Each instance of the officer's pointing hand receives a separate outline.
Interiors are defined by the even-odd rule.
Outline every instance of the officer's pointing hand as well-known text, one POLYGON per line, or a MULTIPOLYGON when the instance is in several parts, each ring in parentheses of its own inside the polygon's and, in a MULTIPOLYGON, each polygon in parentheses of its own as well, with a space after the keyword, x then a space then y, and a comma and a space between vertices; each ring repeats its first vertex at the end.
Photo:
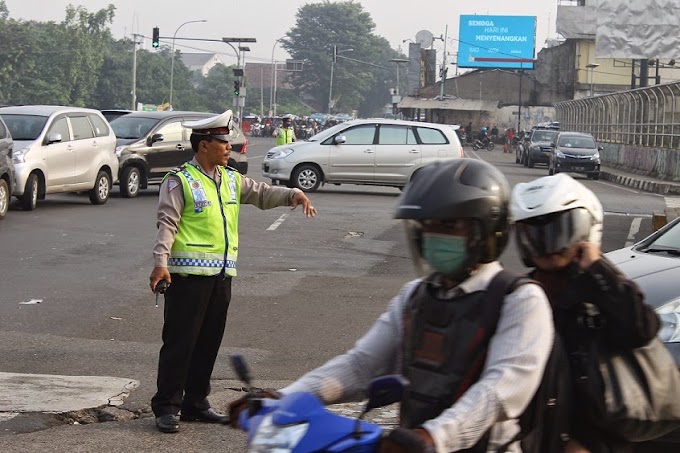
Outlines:
POLYGON ((302 203, 303 209, 303 214, 307 217, 315 217, 317 212, 315 208, 312 206, 311 202, 307 196, 301 191, 296 191, 296 192, 292 200, 292 210, 295 210, 298 205, 302 203))

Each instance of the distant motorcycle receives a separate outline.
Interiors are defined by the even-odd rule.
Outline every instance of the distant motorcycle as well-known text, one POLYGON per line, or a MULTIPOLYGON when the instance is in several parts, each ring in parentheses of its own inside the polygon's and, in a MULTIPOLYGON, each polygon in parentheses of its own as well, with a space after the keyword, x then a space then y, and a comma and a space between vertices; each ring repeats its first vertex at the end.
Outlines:
POLYGON ((486 141, 478 140, 480 139, 475 139, 473 143, 473 150, 477 150, 480 149, 485 148, 489 151, 493 150, 495 146, 493 142, 487 139, 486 141))

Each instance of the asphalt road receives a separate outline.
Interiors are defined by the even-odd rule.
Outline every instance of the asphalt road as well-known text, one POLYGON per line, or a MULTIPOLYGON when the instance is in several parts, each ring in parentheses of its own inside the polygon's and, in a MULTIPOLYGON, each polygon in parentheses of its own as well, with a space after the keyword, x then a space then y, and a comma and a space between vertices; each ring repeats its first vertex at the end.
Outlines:
MULTIPOLYGON (((30 213, 13 206, 0 228, 0 372, 126 377, 140 381, 140 388, 132 393, 124 406, 139 410, 145 408, 153 395, 162 321, 162 305, 157 309, 147 281, 153 265, 151 251, 154 242, 157 187, 152 187, 133 199, 121 199, 116 187, 111 199, 103 206, 92 206, 86 195, 51 195, 30 213), (20 304, 32 300, 42 300, 34 304, 20 304)), ((213 377, 216 389, 223 389, 236 378, 227 365, 227 355, 236 352, 243 353, 251 364, 256 383, 287 382, 351 347, 355 340, 364 333, 404 283, 415 277, 400 223, 391 217, 401 191, 391 188, 345 185, 327 186, 310 195, 319 213, 315 219, 306 219, 301 211, 283 207, 263 212, 249 205, 241 208, 239 274, 235 282, 226 333, 213 377)), ((603 251, 614 250, 651 233, 651 214, 663 210, 665 198, 600 181, 581 179, 599 196, 605 208, 603 251)), ((482 158, 498 166, 513 184, 548 174, 545 167, 530 169, 514 163, 514 155, 466 149, 470 157, 482 158)), ((274 144, 272 139, 254 138, 248 146, 250 176, 259 181, 262 156, 274 144)), ((501 259, 507 267, 523 269, 512 243, 501 259)), ((0 421, 0 436, 8 432, 0 421)), ((22 431, 14 425, 11 432, 22 431)))

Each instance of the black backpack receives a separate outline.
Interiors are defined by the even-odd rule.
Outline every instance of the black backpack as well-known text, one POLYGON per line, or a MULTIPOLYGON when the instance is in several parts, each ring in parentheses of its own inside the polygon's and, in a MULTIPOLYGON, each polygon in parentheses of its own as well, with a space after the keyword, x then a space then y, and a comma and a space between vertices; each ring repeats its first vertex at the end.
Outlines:
MULTIPOLYGON (((523 453, 539 453, 563 451, 565 444, 569 439, 570 406, 572 399, 569 365, 568 358, 561 339, 556 332, 554 343, 539 386, 531 401, 518 420, 520 431, 516 436, 497 450, 504 453, 510 444, 520 441, 523 453)), ((485 302, 487 308, 485 322, 489 329, 495 331, 500 315, 505 296, 523 284, 538 283, 526 276, 503 269, 490 281, 485 302)), ((488 432, 485 436, 488 441, 488 432)))

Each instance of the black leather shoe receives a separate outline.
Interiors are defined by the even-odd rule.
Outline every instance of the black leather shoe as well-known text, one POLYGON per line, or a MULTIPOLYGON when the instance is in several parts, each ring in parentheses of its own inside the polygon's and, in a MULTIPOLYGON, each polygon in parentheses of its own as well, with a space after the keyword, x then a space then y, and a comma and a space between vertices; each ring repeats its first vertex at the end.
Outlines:
POLYGON ((156 425, 159 431, 166 433, 174 433, 178 432, 180 427, 179 422, 177 415, 172 414, 169 414, 156 417, 156 425))
POLYGON ((180 417, 180 421, 195 421, 208 423, 229 424, 229 416, 221 414, 217 412, 211 408, 201 411, 193 410, 182 410, 180 417))

